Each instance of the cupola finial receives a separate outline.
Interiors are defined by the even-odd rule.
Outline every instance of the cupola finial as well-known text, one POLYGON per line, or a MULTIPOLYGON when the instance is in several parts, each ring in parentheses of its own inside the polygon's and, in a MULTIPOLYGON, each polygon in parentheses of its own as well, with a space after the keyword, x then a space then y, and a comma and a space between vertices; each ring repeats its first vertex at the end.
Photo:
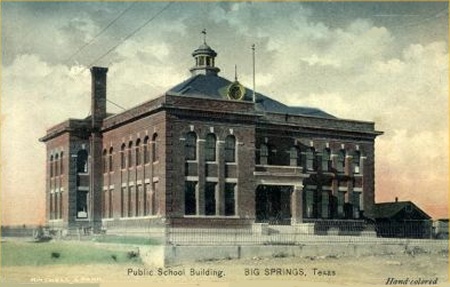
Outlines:
POLYGON ((206 44, 206 40, 207 32, 205 28, 204 28, 201 33, 203 34, 203 40, 204 44, 206 44))

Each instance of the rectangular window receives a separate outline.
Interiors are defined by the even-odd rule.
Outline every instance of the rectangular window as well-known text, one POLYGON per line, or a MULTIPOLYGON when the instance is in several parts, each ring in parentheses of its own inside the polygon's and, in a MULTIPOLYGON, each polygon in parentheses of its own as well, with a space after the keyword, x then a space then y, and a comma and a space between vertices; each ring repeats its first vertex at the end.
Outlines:
POLYGON ((345 194, 345 193, 341 191, 338 191, 337 205, 338 217, 344 217, 345 214, 344 213, 345 194))
POLYGON ((135 216, 136 208, 135 209, 136 199, 136 195, 135 188, 134 186, 130 186, 129 189, 128 207, 129 208, 128 213, 128 217, 132 217, 135 216))
POLYGON ((308 189, 305 192, 305 217, 310 218, 312 218, 314 215, 314 190, 308 189))
POLYGON ((112 218, 113 216, 113 205, 112 207, 113 201, 113 197, 114 191, 115 190, 111 189, 107 192, 109 193, 108 200, 108 207, 109 205, 108 212, 108 218, 112 218))
POLYGON ((58 204, 57 206, 58 198, 58 193, 56 192, 52 195, 54 195, 53 199, 54 201, 53 206, 54 204, 54 219, 57 219, 58 217, 58 204))
POLYGON ((105 189, 104 192, 103 200, 102 213, 103 218, 107 218, 108 216, 108 204, 109 200, 108 197, 109 193, 108 195, 108 190, 105 189))
POLYGON ((60 193, 59 196, 59 218, 62 219, 63 215, 63 193, 60 193))
POLYGON ((149 195, 151 191, 150 190, 150 184, 148 183, 146 183, 143 191, 144 193, 143 198, 144 202, 143 203, 143 212, 144 216, 147 215, 151 214, 150 209, 150 204, 149 199, 150 201, 149 195))
POLYGON ((205 215, 215 215, 216 213, 216 183, 214 182, 206 182, 205 187, 205 215))
POLYGON ((138 185, 137 190, 137 201, 136 214, 137 216, 141 216, 145 214, 143 212, 144 210, 144 194, 143 187, 142 185, 138 185))
POLYGON ((267 165, 268 163, 268 156, 269 152, 268 147, 266 144, 261 144, 259 150, 259 156, 257 156, 257 159, 259 159, 259 164, 263 165, 267 165))
POLYGON ((321 209, 321 217, 324 218, 329 218, 329 192, 325 191, 323 192, 322 193, 322 199, 321 204, 322 202, 321 209))
POLYGON ((329 171, 331 166, 331 158, 329 149, 325 149, 322 154, 322 159, 321 157, 322 163, 322 171, 329 171))
POLYGON ((353 161, 352 159, 353 163, 354 171, 355 174, 359 174, 360 172, 360 165, 361 155, 359 151, 355 151, 355 152, 353 156, 353 161))
POLYGON ((314 170, 315 150, 311 148, 312 149, 308 149, 306 153, 306 169, 311 171, 314 170))
POLYGON ((298 166, 299 164, 299 149, 296 147, 291 147, 290 152, 289 150, 290 162, 290 166, 298 166))
POLYGON ((87 200, 88 196, 88 192, 84 191, 77 191, 77 218, 87 218, 88 216, 88 204, 87 206, 88 201, 87 200))
POLYGON ((353 210, 353 218, 354 218, 358 219, 360 214, 360 200, 361 194, 358 192, 353 192, 352 200, 353 210))
POLYGON ((235 192, 236 184, 232 183, 225 183, 225 215, 228 216, 232 216, 236 214, 236 210, 235 204, 236 206, 235 197, 235 192))
POLYGON ((185 183, 185 215, 195 215, 196 213, 196 188, 197 182, 187 181, 185 183))
POLYGON ((338 172, 344 172, 345 170, 345 166, 346 154, 344 150, 341 150, 338 155, 337 161, 337 165, 336 168, 338 172))
POLYGON ((127 216, 128 211, 127 206, 128 196, 127 187, 122 187, 121 192, 121 216, 122 218, 127 216))

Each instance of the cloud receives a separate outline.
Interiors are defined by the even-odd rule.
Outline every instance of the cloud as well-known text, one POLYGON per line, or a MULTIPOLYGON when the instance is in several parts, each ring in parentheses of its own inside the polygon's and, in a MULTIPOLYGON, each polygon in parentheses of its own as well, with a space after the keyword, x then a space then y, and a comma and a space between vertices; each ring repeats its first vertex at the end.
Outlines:
MULTIPOLYGON (((447 35, 428 34, 425 42, 421 31, 413 28, 396 29, 367 18, 350 18, 340 22, 333 19, 319 18, 321 12, 313 4, 295 3, 259 3, 249 2, 223 3, 179 3, 173 5, 167 11, 94 65, 109 66, 108 81, 108 98, 127 108, 157 96, 188 77, 190 68, 194 63, 190 53, 202 43, 200 31, 206 27, 208 31, 207 41, 218 53, 217 64, 221 70, 220 76, 234 79, 234 64, 238 65, 239 81, 252 88, 251 44, 256 44, 256 83, 258 91, 290 105, 316 107, 342 118, 375 121, 377 128, 386 132, 376 140, 377 200, 392 200, 394 194, 403 199, 412 199, 432 210, 446 210, 432 205, 447 198, 448 174, 448 64, 447 35)), ((3 63, 2 76, 2 182, 3 202, 2 215, 13 216, 11 202, 42 203, 42 195, 36 191, 44 189, 44 176, 45 146, 36 140, 45 134, 47 128, 69 118, 83 118, 89 114, 90 84, 89 70, 84 67, 103 54, 161 9, 165 4, 138 3, 91 46, 65 64, 64 60, 95 35, 130 4, 126 3, 4 3, 2 34, 3 63)), ((121 112, 118 108, 109 103, 109 112, 121 112)))
POLYGON ((46 129, 68 118, 69 111, 71 117, 85 118, 89 109, 89 77, 87 72, 80 73, 80 67, 69 69, 65 66, 48 64, 35 55, 19 55, 11 65, 2 71, 2 135, 1 139, 2 159, 2 177, 1 181, 2 199, 2 218, 7 218, 12 222, 19 222, 30 223, 43 216, 45 181, 45 146, 37 140, 44 135, 46 129), (17 209, 29 211, 17 213, 17 209))

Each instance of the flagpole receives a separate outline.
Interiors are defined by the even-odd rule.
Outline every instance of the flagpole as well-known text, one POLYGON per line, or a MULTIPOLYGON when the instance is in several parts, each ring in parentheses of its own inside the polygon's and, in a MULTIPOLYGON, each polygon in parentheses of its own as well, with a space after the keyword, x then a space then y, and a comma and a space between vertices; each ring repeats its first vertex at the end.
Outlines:
POLYGON ((253 67, 253 89, 252 98, 254 104, 256 101, 255 83, 255 44, 253 44, 252 47, 252 51, 253 67))

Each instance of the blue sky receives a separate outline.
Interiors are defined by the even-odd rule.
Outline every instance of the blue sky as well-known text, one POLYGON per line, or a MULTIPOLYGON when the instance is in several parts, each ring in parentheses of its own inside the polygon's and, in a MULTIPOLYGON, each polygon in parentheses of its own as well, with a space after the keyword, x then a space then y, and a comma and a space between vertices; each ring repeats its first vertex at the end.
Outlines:
MULTIPOLYGON (((127 108, 160 95, 189 76, 189 69, 193 64, 191 53, 202 41, 201 30, 208 29, 207 41, 218 53, 217 62, 222 76, 233 80, 236 64, 240 82, 251 87, 251 45, 256 44, 257 68, 256 79, 258 91, 290 105, 316 107, 342 118, 375 121, 377 129, 386 132, 376 141, 377 201, 393 200, 396 196, 404 200, 412 200, 434 216, 443 216, 447 211, 448 192, 448 3, 444 2, 368 2, 325 2, 321 3, 289 2, 256 3, 252 2, 176 3, 96 3, 2 2, 2 205, 2 217, 12 222, 29 221, 37 215, 31 214, 25 219, 10 209, 25 194, 31 203, 43 206, 45 146, 37 141, 49 127, 67 118, 84 118, 89 112, 90 78, 87 67, 91 65, 108 66, 108 99, 127 108), (129 36, 142 26, 133 36, 129 36)), ((109 112, 121 112, 115 105, 108 105, 109 112)))

